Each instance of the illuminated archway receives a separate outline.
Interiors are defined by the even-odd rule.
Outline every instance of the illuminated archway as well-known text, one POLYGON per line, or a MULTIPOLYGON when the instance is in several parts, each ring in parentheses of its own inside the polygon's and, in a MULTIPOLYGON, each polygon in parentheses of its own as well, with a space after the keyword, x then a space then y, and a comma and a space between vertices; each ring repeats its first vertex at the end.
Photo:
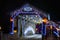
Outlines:
MULTIPOLYGON (((28 5, 30 4, 25 4, 27 5, 24 5, 20 8, 19 9, 12 12, 11 11, 11 16, 12 20, 10 21, 12 25, 10 26, 12 26, 12 30, 11 34, 14 34, 14 20, 16 17, 17 16, 20 14, 25 15, 25 14, 32 15, 38 15, 42 17, 46 17, 46 16, 42 11, 38 11, 35 7, 28 5)), ((33 30, 32 32, 34 33, 33 30)), ((31 27, 31 29, 32 29, 32 28, 31 27)))
POLYGON ((30 26, 29 27, 25 29, 24 34, 25 35, 27 35, 28 31, 31 31, 33 35, 34 33, 35 35, 35 33, 34 29, 30 26))

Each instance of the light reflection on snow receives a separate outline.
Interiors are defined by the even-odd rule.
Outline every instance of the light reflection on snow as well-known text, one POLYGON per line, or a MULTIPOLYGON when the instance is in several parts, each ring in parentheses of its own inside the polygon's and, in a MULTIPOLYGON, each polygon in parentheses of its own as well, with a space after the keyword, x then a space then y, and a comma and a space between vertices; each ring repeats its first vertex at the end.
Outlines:
POLYGON ((42 35, 40 34, 33 34, 35 35, 25 36, 23 37, 25 38, 42 38, 42 35))

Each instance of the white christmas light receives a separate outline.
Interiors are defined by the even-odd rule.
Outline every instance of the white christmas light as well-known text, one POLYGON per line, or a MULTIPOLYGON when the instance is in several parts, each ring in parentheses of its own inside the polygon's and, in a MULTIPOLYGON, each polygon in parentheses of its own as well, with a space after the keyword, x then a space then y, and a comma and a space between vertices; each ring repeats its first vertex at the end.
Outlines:
POLYGON ((28 32, 28 31, 32 31, 33 34, 35 34, 35 33, 34 29, 30 26, 27 28, 26 29, 24 33, 25 36, 28 32))

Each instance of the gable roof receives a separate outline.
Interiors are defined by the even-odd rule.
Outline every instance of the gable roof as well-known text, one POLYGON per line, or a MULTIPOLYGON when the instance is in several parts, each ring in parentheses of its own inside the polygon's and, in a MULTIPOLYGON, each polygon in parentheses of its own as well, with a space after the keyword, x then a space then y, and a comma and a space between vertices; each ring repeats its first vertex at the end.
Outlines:
POLYGON ((29 12, 30 13, 40 14, 44 16, 47 17, 45 13, 43 13, 43 11, 40 10, 40 11, 36 8, 28 3, 24 4, 22 7, 12 12, 11 12, 11 17, 13 17, 19 15, 20 13, 28 13, 29 12), (32 11, 32 12, 29 12, 29 11, 32 11), (24 10, 23 12, 22 10, 24 10), (32 10, 33 10, 33 11, 32 10))

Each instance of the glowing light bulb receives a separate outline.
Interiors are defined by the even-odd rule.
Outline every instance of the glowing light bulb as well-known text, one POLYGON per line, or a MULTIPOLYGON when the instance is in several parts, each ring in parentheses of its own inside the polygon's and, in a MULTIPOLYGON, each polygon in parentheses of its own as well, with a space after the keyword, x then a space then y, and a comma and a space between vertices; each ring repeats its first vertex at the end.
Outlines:
POLYGON ((1 27, 0 25, 0 29, 1 31, 1 27))

